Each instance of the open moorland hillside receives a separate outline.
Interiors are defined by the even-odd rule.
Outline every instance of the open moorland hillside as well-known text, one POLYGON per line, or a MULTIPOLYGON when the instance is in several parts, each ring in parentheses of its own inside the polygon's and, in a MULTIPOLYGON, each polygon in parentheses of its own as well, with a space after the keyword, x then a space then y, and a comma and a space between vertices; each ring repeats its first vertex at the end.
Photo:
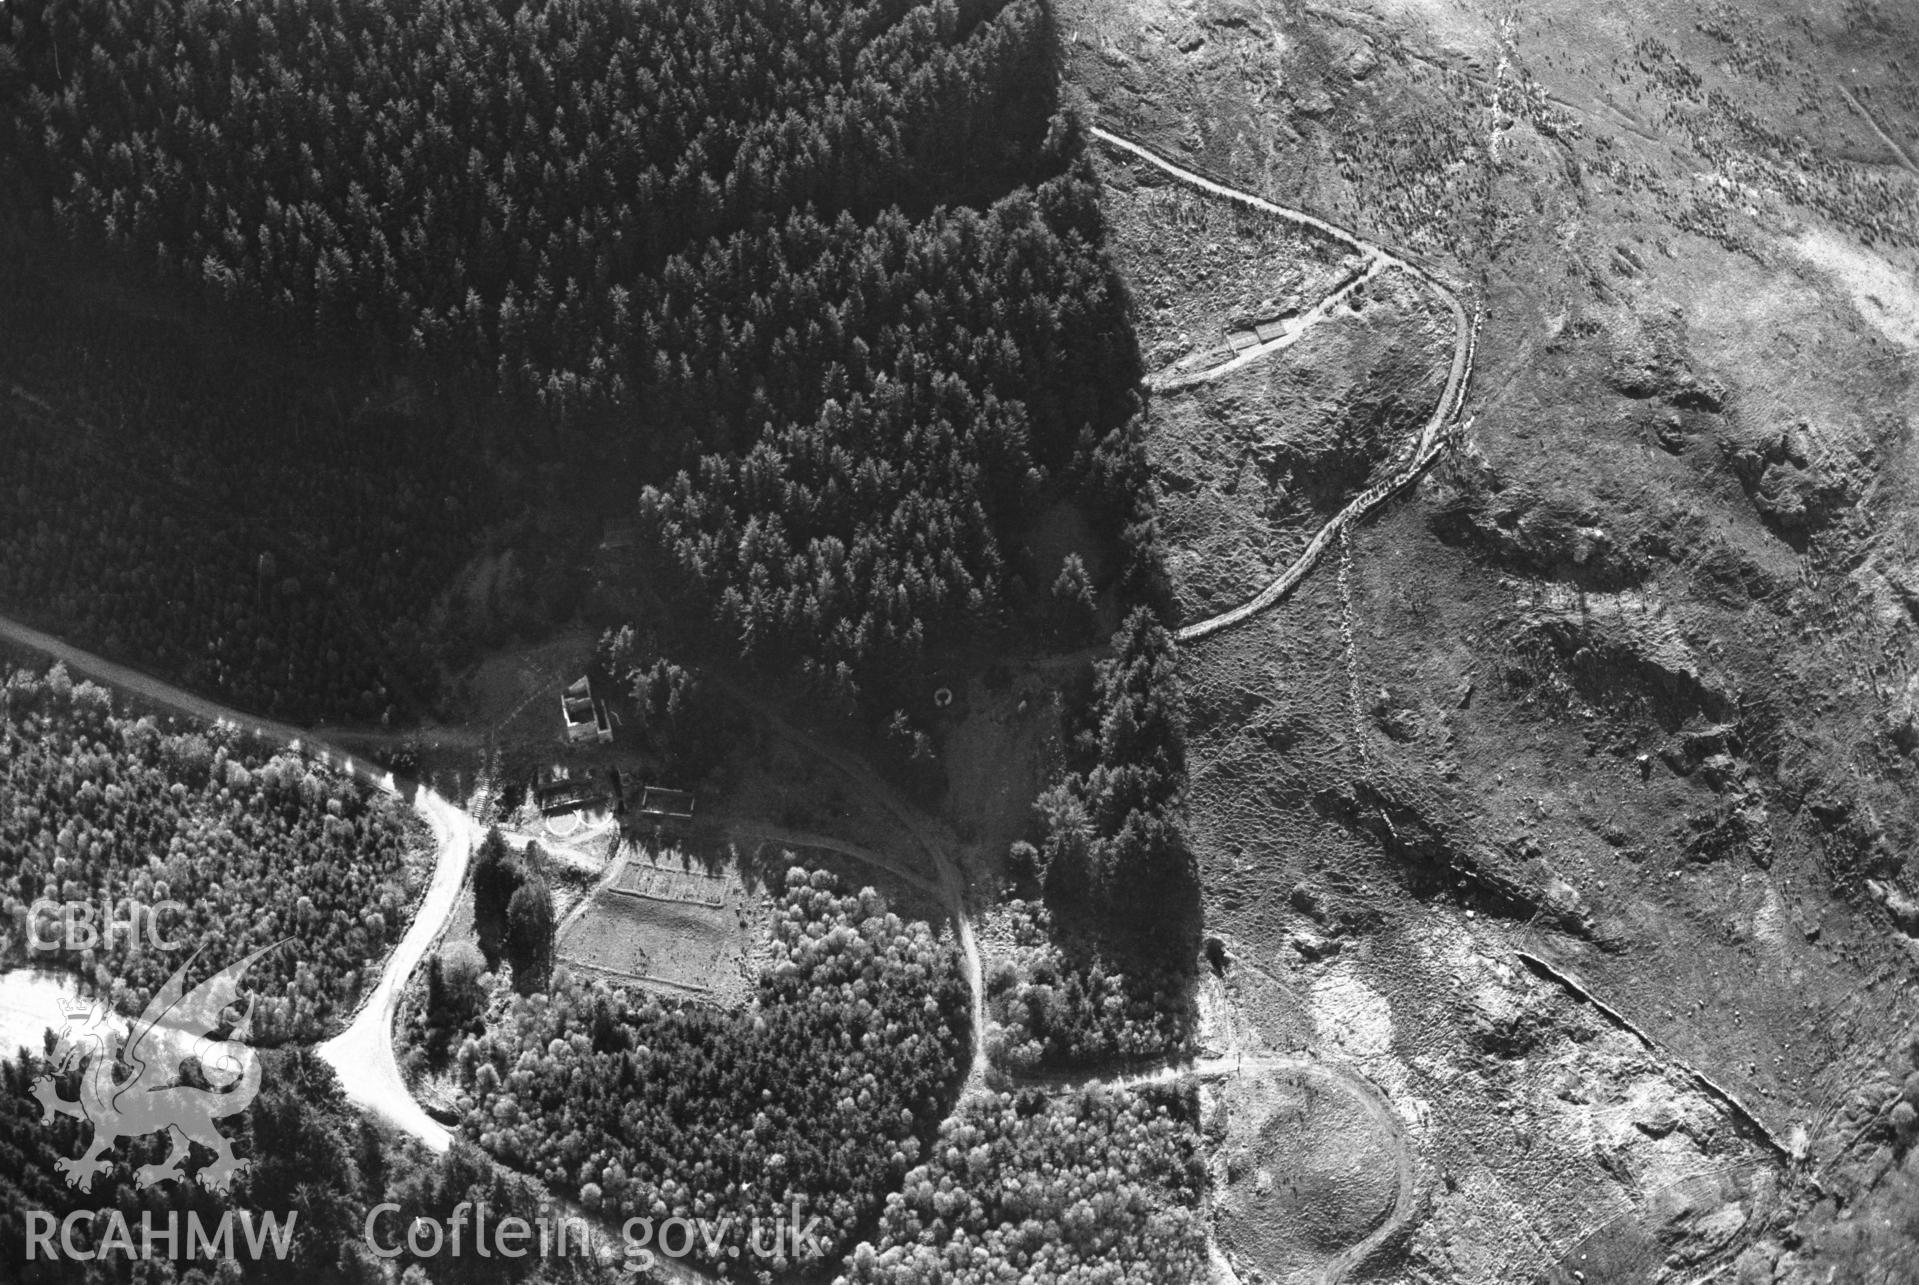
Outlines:
MULTIPOLYGON (((124 689, 148 718, 57 669, 8 681, 0 861, 16 930, 37 901, 197 893, 193 930, 220 949, 295 936, 310 958, 265 966, 261 1074, 280 1080, 222 1136, 258 1165, 225 1197, 155 1186, 158 1136, 84 1166, 127 1209, 303 1206, 317 1235, 295 1270, 225 1264, 219 1278, 375 1282, 587 1279, 600 1269, 372 1254, 363 1209, 438 1217, 462 1201, 565 1205, 587 1219, 725 1220, 663 1273, 694 1282, 1778 1282, 1912 1279, 1919 1248, 1919 799, 1915 799, 1919 362, 1919 29, 1885 0, 1486 5, 1470 0, 755 0, 682 6, 651 0, 0 0, 0 634, 124 689), (758 1248, 754 1225, 811 1216, 826 1258, 758 1248)), ((75 1130, 33 1121, 25 1094, 76 1090, 78 1043, 0 1067, 0 1243, 37 1207, 73 1208, 75 1130)), ((74 953, 59 983, 125 1009, 166 971, 74 953)), ((161 1282, 213 1274, 173 1260, 135 1273, 161 1282)))
MULTIPOLYGON (((1334 1264, 1418 1280, 1738 1280, 1878 1279, 1913 1243, 1898 1208, 1914 1111, 1902 1102, 1919 922, 1912 679, 1919 500, 1911 450, 1919 368, 1919 100, 1912 24, 1888 6, 1294 4, 1141 2, 1060 7, 1069 81, 1092 122, 1125 142, 1102 149, 1101 174, 1153 388, 1148 437, 1185 634, 1193 825, 1215 970, 1202 1040, 1216 1051, 1294 1051, 1355 1069, 1385 1093, 1411 1158, 1411 1199, 1396 1204, 1362 1173, 1293 1188, 1264 1133, 1227 1157, 1215 1213, 1240 1279, 1310 1279, 1334 1264), (1266 587, 1364 486, 1396 477, 1410 436, 1444 396, 1451 293, 1469 316, 1472 366, 1453 437, 1413 488, 1332 534, 1314 568, 1275 605, 1210 633, 1209 620, 1266 587), (1402 260, 1283 346, 1280 331, 1333 296, 1355 243, 1402 260), (1262 354, 1203 382, 1188 373, 1210 343, 1218 360, 1262 354), (1325 221, 1331 232, 1254 208, 1249 196, 1325 221), (1306 237, 1282 266, 1268 245, 1306 237), (1261 1212, 1304 1220, 1275 1234, 1261 1212)), ((1273 1109, 1220 1100, 1226 1139, 1273 1109)), ((1288 1125, 1309 1149, 1344 1135, 1288 1125)))

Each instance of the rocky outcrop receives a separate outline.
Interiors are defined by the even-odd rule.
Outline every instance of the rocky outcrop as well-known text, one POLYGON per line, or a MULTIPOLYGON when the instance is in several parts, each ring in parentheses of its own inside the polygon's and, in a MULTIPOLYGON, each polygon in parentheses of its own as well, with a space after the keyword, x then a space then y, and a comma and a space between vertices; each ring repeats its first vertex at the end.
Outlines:
POLYGON ((1831 460, 1821 461, 1812 447, 1810 426, 1803 422, 1790 429, 1729 442, 1726 447, 1727 459, 1760 516, 1785 538, 1799 540, 1829 526, 1857 497, 1860 481, 1831 460))

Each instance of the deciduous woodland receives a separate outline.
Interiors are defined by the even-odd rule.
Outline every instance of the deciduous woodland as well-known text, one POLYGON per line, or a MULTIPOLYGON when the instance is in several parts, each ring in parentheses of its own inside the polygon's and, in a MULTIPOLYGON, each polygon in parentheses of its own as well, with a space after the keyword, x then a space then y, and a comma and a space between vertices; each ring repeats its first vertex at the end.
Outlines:
MULTIPOLYGON (((705 711, 736 671, 874 728, 927 698, 928 672, 976 670, 982 654, 1081 646, 1125 620, 1034 833, 1054 914, 1088 926, 1088 943, 1046 963, 1068 998, 1052 1011, 1024 992, 997 1008, 1030 1061, 1087 1061, 1176 1046, 1190 926, 1191 866, 1178 826, 1185 769, 1141 424, 1139 355, 1077 120, 1056 101, 1056 34, 1041 0, 834 3, 551 0, 9 0, 0 13, 0 447, 23 479, 0 515, 0 608, 69 630, 121 657, 279 717, 399 721, 447 708, 448 677, 505 636, 581 619, 611 626, 605 656, 660 761, 701 768, 733 750, 705 711), (637 535, 593 596, 579 568, 608 525, 637 535), (1157 903, 1151 957, 1103 969, 1101 952, 1140 929, 1132 902, 1157 903), (639 600, 668 604, 639 640, 617 628, 639 600), (1110 1039, 1094 1028, 1117 1006, 1128 1020, 1110 1039)), ((667 1002, 548 969, 552 902, 498 860, 476 875, 476 905, 520 991, 481 1013, 473 959, 428 976, 438 1029, 466 1033, 453 1057, 469 1141, 603 1213, 704 1218, 818 1214, 836 1252, 873 1232, 880 1254, 1005 1252, 1046 1278, 1125 1270, 1170 1280, 1195 1254, 1191 1111, 1156 1100, 993 1101, 938 1134, 968 1067, 970 1002, 953 947, 878 902, 803 876, 783 892, 769 967, 743 1012, 667 1002), (983 1194, 947 1223, 934 1190, 954 1183, 983 1194), (1027 1203, 983 1193, 1009 1175, 1031 1178, 1027 1203), (1073 1229, 1051 1250, 1030 1245, 1032 1221, 1073 1229)), ((313 974, 260 980, 297 998, 286 1031, 309 1036, 400 927, 381 875, 398 861, 398 824, 367 799, 338 797, 226 746, 165 792, 303 865, 252 891, 264 933, 288 904, 313 974)), ((738 1238, 705 1266, 740 1278, 757 1269, 738 1238)), ((155 878, 105 847, 92 880, 155 878)), ((216 851, 193 870, 239 886, 232 859, 216 851)), ((122 821, 141 835, 167 816, 161 799, 122 821)), ((74 741, 144 741, 110 722, 74 741)), ((107 749, 142 763, 186 751, 107 749)))
POLYGON ((1006 1280, 1045 1282, 1109 1281, 1117 1285, 1150 1285, 1201 1278, 1206 1260, 1206 1234, 1199 1210, 1206 1169, 1197 1149, 1193 1096, 1169 1088, 1133 1092, 1092 1087, 1053 1102, 1035 1091, 975 1098, 942 1127, 926 1161, 907 1174, 901 1191, 888 1199, 876 1239, 856 1247, 840 1285, 965 1285, 1006 1280))
POLYGON ((726 1278, 749 1279, 769 1266, 747 1252, 752 1219, 777 1220, 796 1207, 819 1217, 820 1242, 837 1254, 917 1161, 946 1105, 966 1049, 968 1002, 956 955, 922 923, 901 921, 871 891, 842 895, 828 875, 789 870, 770 963, 749 1006, 740 1012, 656 1000, 559 973, 550 992, 516 1000, 486 1034, 463 1044, 457 1059, 468 1102, 465 1131, 501 1160, 622 1219, 636 1217, 728 1220, 723 1240, 699 1253, 726 1278))
POLYGON ((1050 909, 1015 900, 1008 907, 1013 953, 989 972, 986 982, 987 1054, 996 1065, 1017 1075, 1050 1068, 1131 1066, 1191 1051, 1193 1016, 1187 995, 1191 986, 1190 970, 1176 965, 1170 950, 1157 958, 1134 951, 1102 959, 1098 949, 1063 948, 1050 909))
MULTIPOLYGON (((278 942, 288 943, 254 963, 247 980, 261 995, 253 1015, 254 1043, 318 1039, 334 1016, 352 1008, 374 965, 398 939, 413 914, 404 861, 419 829, 404 805, 291 753, 263 751, 219 727, 169 730, 149 718, 115 713, 108 692, 55 668, 44 678, 16 671, 0 690, 0 897, 14 951, 24 951, 34 901, 86 903, 100 919, 128 904, 179 903, 159 918, 156 936, 183 949, 157 950, 143 929, 136 942, 118 937, 93 949, 63 949, 32 960, 75 967, 123 1012, 137 1013, 193 949, 227 962, 278 942)), ((51 920, 37 926, 43 940, 62 936, 51 920)))

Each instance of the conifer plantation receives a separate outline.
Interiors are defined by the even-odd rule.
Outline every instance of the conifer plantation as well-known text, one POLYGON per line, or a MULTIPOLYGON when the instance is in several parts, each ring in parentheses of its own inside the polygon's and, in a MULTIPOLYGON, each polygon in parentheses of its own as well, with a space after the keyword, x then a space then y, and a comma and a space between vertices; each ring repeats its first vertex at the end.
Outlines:
MULTIPOLYGON (((938 747, 905 712, 992 663, 1086 647, 1122 620, 1030 829, 1049 914, 1092 924, 1092 948, 1060 949, 1046 913, 1030 921, 1031 975, 974 997, 965 898, 907 917, 872 892, 796 868, 767 894, 734 1007, 568 966, 564 905, 536 845, 479 842, 468 888, 471 936, 435 953, 415 980, 440 1079, 406 1086, 459 1140, 436 1169, 267 1098, 246 1122, 255 1148, 307 1137, 334 1150, 313 1163, 328 1236, 352 1200, 387 1194, 410 1215, 525 1175, 615 1227, 630 1217, 731 1220, 694 1261, 713 1280, 948 1279, 941 1264, 993 1255, 1039 1280, 1170 1279, 1204 1254, 1191 1094, 967 1095, 1006 1067, 975 1066, 975 1001, 1003 1028, 993 1053, 1021 1072, 1184 1048, 1193 874, 1179 819, 1186 774, 1129 299, 1113 265, 1083 124, 1058 98, 1059 36, 1043 0, 0 0, 0 502, 0 610, 244 710, 393 741, 420 722, 461 725, 476 662, 591 627, 629 750, 686 783, 723 775, 761 711, 735 690, 777 690, 792 721, 867 749, 890 726, 927 759, 938 747), (767 1263, 749 1253, 753 1221, 818 1216, 827 1263, 767 1263), (1142 895, 1178 921, 1110 968, 1097 956, 1141 925, 1124 903, 1142 895)), ((32 801, 0 816, 17 899, 220 880, 196 928, 230 954, 269 931, 303 933, 305 972, 268 975, 276 1037, 312 1041, 386 957, 413 903, 398 897, 399 811, 301 772, 301 763, 113 717, 94 697, 20 681, 9 762, 32 801), (69 807, 48 782, 85 782, 69 807)), ((568 1271, 404 1259, 385 1280, 559 1280, 568 1271)), ((292 1279, 373 1282, 383 1271, 341 1232, 342 1251, 292 1279)), ((0 1145, 42 1157, 1 1110, 0 1145)), ((238 1198, 280 1197, 280 1167, 238 1198)), ((328 1078, 313 1072, 313 1099, 341 1109, 328 1078)), ((976 881, 999 853, 964 856, 976 881)))
MULTIPOLYGON (((130 421, 165 478, 215 473, 223 502, 257 519, 243 541, 209 535, 210 575, 175 564, 155 530, 192 539, 195 516, 154 502, 118 520, 60 512, 50 491, 102 487, 45 424, 31 465, 44 482, 1 522, 9 598, 55 624, 83 624, 130 656, 295 716, 403 716, 432 705, 437 678, 465 655, 465 622, 433 602, 467 556, 528 538, 515 514, 557 494, 641 529, 635 571, 755 657, 810 676, 815 693, 890 713, 878 694, 938 649, 1019 623, 1025 588, 1044 590, 1063 568, 1033 565, 1024 537, 1046 505, 1067 499, 1089 512, 1105 544, 1139 562, 1136 351, 1075 125, 1056 113, 1050 21, 1040 2, 833 5, 307 0, 228 6, 193 0, 22 0, 0 17, 0 172, 16 233, 107 253, 137 275, 185 282, 207 307, 248 319, 286 348, 348 364, 361 387, 275 391, 246 354, 189 394, 157 394, 167 369, 137 361, 154 338, 83 303, 13 302, 14 365, 32 387, 59 380, 52 347, 124 346, 85 408, 104 433, 130 421), (288 514, 307 537, 275 557, 276 496, 319 449, 393 457, 399 467, 323 483, 288 514), (76 570, 115 586, 104 602, 66 592, 76 570), (375 393, 402 377, 419 393, 398 411, 375 393), (251 404, 216 409, 236 383, 251 404)), ((557 568, 524 591, 550 619, 574 609, 557 568)), ((26 439, 42 416, 16 401, 5 412, 26 439)))

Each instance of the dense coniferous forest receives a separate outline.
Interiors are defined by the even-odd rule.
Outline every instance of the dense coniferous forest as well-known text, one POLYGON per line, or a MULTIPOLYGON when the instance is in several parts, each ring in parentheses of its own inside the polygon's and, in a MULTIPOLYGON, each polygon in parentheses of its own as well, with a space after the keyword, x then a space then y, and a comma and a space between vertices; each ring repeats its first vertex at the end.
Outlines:
POLYGON ((651 359, 645 309, 626 296, 681 255, 808 207, 866 218, 891 205, 921 214, 938 203, 992 196, 1026 180, 1051 106, 1050 43, 1042 7, 1032 0, 794 6, 774 0, 695 4, 433 0, 398 7, 359 0, 279 0, 236 7, 191 0, 12 3, 19 161, 75 232, 131 245, 235 299, 316 328, 363 328, 484 366, 557 397, 619 395, 637 359, 651 359))
MULTIPOLYGON (((0 433, 23 480, 0 517, 0 605, 281 717, 404 718, 432 708, 439 679, 509 627, 541 628, 580 611, 579 555, 605 521, 636 524, 629 577, 763 673, 800 673, 810 694, 878 723, 933 661, 981 641, 1084 641, 1101 599, 1159 601, 1150 487, 1139 441, 1138 354, 1075 120, 1057 109, 1050 19, 1042 0, 624 3, 583 0, 8 0, 0 25, 0 287, 0 433), (1043 566, 1031 551, 1059 508, 1099 545, 1043 566), (446 589, 481 557, 504 567, 485 602, 446 589)), ((1178 1279, 1194 1253, 1192 1122, 1182 1110, 1132 1099, 1008 1100, 973 1110, 925 1157, 966 1052, 967 1001, 953 953, 876 902, 803 879, 788 889, 772 968, 744 1013, 669 1004, 557 974, 457 1052, 471 1138, 502 1160, 612 1214, 773 1216, 799 1196, 841 1250, 880 1221, 878 1251, 920 1275, 1002 1251, 1046 1278, 1178 1279), (1071 1229, 1053 1250, 1032 1242, 1028 1221, 1071 1229), (997 1191, 1012 1174, 1031 1182, 1031 1203, 997 1191)), ((1126 619, 1038 838, 1048 905, 1119 937, 1140 928, 1128 905, 1186 915, 1192 874, 1177 822, 1184 772, 1170 635, 1144 610, 1126 619)), ((386 841, 347 799, 310 827, 277 773, 228 749, 220 774, 190 783, 236 819, 281 810, 301 838, 375 843, 374 872, 349 878, 328 858, 252 895, 330 933, 303 956, 360 966, 384 952, 365 921, 386 841)), ((1191 939, 1183 924, 1124 972, 1061 960, 1058 1004, 1015 992, 996 1008, 1032 1061, 1088 1061, 1179 1037, 1153 993, 1191 939)), ((699 766, 715 756, 683 735, 712 701, 698 679, 649 646, 614 669, 665 750, 699 766)), ((344 994, 344 973, 324 972, 266 992, 344 994)), ((504 923, 502 950, 539 953, 504 923)))
POLYGON ((1092 910, 1098 920, 1140 937, 1150 953, 1181 959, 1191 958, 1198 911, 1193 863, 1181 826, 1186 779, 1184 714, 1173 635, 1143 606, 1130 613, 1112 640, 1112 657, 1097 663, 1095 695, 1074 737, 1068 771, 1038 802, 1044 829, 1038 857, 1048 904, 1059 910, 1092 910))
POLYGON ((740 709, 699 672, 666 656, 654 631, 637 631, 629 625, 603 635, 596 653, 597 664, 627 700, 624 742, 643 753, 664 778, 684 782, 688 787, 721 781, 728 763, 744 761, 743 747, 752 745, 753 726, 740 709))
POLYGON ((907 1174, 899 1192, 888 1199, 876 1239, 854 1249, 840 1285, 969 1285, 1012 1280, 1050 1285, 1098 1281, 1121 1285, 1156 1285, 1202 1278, 1207 1240, 1199 1204, 1206 1180, 1194 1126, 1197 1104, 1172 1088, 1137 1093, 1093 1088, 1052 1102, 1036 1091, 974 1098, 943 1125, 926 1161, 907 1174))
POLYGON ((731 1219, 717 1255, 700 1250, 708 1268, 743 1280, 767 1265, 748 1254, 751 1220, 787 1217, 797 1200, 805 1218, 820 1215, 819 1240, 837 1255, 916 1160, 932 1126, 944 1113, 967 1040, 967 995, 955 952, 937 943, 925 923, 901 921, 873 892, 838 894, 831 876, 791 869, 775 934, 775 956, 746 1010, 730 1012, 691 1003, 668 1003, 557 973, 551 993, 516 999, 486 1034, 463 1045, 457 1059, 467 1095, 466 1131, 493 1155, 610 1215, 731 1219))
POLYGON ((685 360, 675 396, 719 412, 699 440, 725 444, 730 424, 759 427, 749 447, 704 455, 697 466, 642 497, 642 533, 698 598, 718 603, 718 621, 751 654, 799 658, 839 695, 852 695, 856 671, 898 679, 929 647, 1003 618, 1010 572, 1050 584, 1060 568, 1018 568, 1006 543, 1050 497, 1049 475, 1072 470, 1080 440, 1127 412, 1137 372, 1115 364, 1127 333, 1109 267, 1094 251, 1100 219, 1091 182, 1072 172, 1000 201, 988 211, 944 210, 916 224, 893 212, 862 229, 845 215, 830 226, 800 215, 776 232, 738 240, 703 265, 699 280, 710 343, 678 341, 664 351, 718 353, 726 363, 704 371, 685 360), (730 340, 720 338, 730 318, 745 318, 730 340))
POLYGON ((79 295, 49 300, 44 265, 0 264, 0 608, 69 632, 88 645, 273 717, 368 722, 419 712, 432 701, 441 662, 461 659, 467 639, 486 636, 458 615, 436 630, 433 608, 447 581, 499 520, 493 487, 472 469, 449 468, 444 428, 385 411, 348 417, 311 380, 266 374, 229 350, 206 352, 159 325, 79 295), (83 409, 79 415, 6 395, 7 375, 27 386, 72 393, 83 409))
MULTIPOLYGON (((254 964, 247 981, 259 990, 254 1043, 318 1039, 333 1017, 351 1009, 371 964, 376 965, 403 933, 414 909, 403 863, 418 829, 403 805, 288 752, 262 752, 221 727, 168 732, 150 719, 115 714, 108 692, 87 682, 75 685, 58 665, 44 679, 18 671, 0 689, 0 896, 15 949, 26 949, 29 911, 35 901, 85 901, 98 908, 175 901, 182 907, 159 921, 161 938, 184 944, 178 952, 126 945, 34 955, 32 961, 75 968, 123 1013, 136 1013, 194 948, 223 966, 260 947, 290 941, 254 964)), ((60 935, 50 922, 37 931, 43 942, 60 935)))
MULTIPOLYGON (((1062 568, 1025 566, 1022 535, 1046 501, 1073 495, 1119 543, 1140 468, 1131 433, 1138 358, 1074 126, 1054 113, 1051 28, 1040 2, 699 5, 292 0, 230 8, 194 0, 23 0, 1 19, 0 99, 8 108, 0 171, 34 227, 56 227, 75 245, 109 245, 286 336, 440 385, 490 389, 523 412, 522 426, 460 436, 431 421, 416 429, 439 452, 529 462, 616 479, 642 501, 643 563, 747 648, 815 675, 816 689, 844 699, 913 665, 930 639, 945 647, 1002 623, 1012 580, 1043 590, 1062 568)), ((164 516, 154 505, 122 523, 74 519, 32 503, 3 535, 33 563, 0 593, 165 667, 191 669, 252 704, 363 717, 417 708, 449 648, 420 600, 433 591, 387 563, 387 549, 420 547, 423 575, 443 581, 502 515, 474 512, 487 481, 450 457, 441 478, 400 470, 378 520, 419 525, 358 541, 345 511, 306 524, 319 544, 311 569, 247 575, 266 551, 219 549, 191 595, 142 593, 137 584, 164 516), (357 575, 364 560, 377 570, 365 608, 377 629, 404 620, 390 650, 322 645, 360 604, 335 593, 328 628, 309 621, 326 600, 279 587, 357 575), (75 601, 63 576, 106 564, 108 547, 133 558, 109 603, 75 601)), ((317 442, 313 433, 279 438, 271 403, 216 431, 169 423, 169 407, 112 361, 116 420, 153 418, 210 453, 246 438, 259 484, 278 487, 317 442)), ((54 459, 49 483, 77 471, 54 459)))
POLYGON ((1184 714, 1174 637, 1148 606, 1131 610, 1110 642, 1112 656, 1096 663, 1091 697, 1068 718, 1068 752, 1054 783, 1035 800, 1039 843, 1016 843, 1009 866, 1017 884, 1044 898, 1037 904, 1016 900, 1008 908, 1012 950, 987 978, 988 1052, 1002 1069, 1018 1074, 1046 1067, 1115 1067, 1189 1052, 1195 1015, 1190 998, 1201 922, 1196 868, 1184 832, 1185 761, 1184 714))

